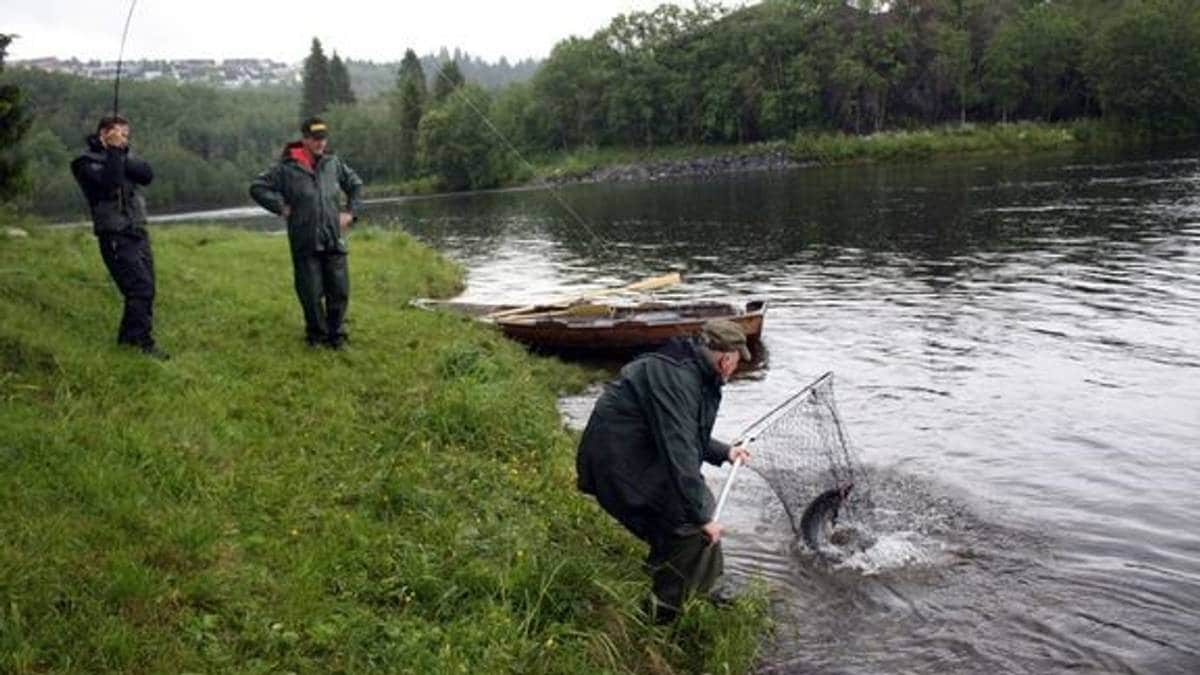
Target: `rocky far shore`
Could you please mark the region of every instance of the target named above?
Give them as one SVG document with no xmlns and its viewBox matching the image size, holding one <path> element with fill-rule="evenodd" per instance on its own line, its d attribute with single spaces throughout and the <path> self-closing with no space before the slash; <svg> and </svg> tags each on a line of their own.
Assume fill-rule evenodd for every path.
<svg viewBox="0 0 1200 675">
<path fill-rule="evenodd" d="M 540 179 L 535 183 L 556 185 L 582 183 L 621 182 L 646 182 L 679 177 L 713 176 L 734 173 L 796 169 L 812 165 L 794 160 L 784 149 L 752 154 L 733 154 L 674 160 L 662 160 L 627 163 L 594 168 L 585 172 L 572 172 L 568 174 L 550 175 Z"/>
</svg>

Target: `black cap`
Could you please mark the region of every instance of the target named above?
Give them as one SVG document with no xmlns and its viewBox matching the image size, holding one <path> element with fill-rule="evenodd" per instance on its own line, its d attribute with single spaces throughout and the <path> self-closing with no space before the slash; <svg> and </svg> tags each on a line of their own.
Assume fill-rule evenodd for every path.
<svg viewBox="0 0 1200 675">
<path fill-rule="evenodd" d="M 301 132 L 303 136 L 319 139 L 323 139 L 327 137 L 328 133 L 328 127 L 324 120 L 318 117 L 309 117 L 301 125 Z"/>
</svg>

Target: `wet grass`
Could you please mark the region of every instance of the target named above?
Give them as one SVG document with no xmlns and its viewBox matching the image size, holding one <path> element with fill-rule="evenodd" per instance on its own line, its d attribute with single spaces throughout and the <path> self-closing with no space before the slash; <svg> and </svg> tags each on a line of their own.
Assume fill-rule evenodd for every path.
<svg viewBox="0 0 1200 675">
<path fill-rule="evenodd" d="M 678 161 L 717 157 L 749 157 L 785 154 L 798 163 L 824 165 L 900 162 L 974 154 L 997 155 L 1046 152 L 1102 145 L 1106 146 L 1125 143 L 1143 144 L 1149 139 L 1132 137 L 1122 130 L 1094 120 L 1060 124 L 1028 123 L 974 125 L 956 125 L 908 131 L 890 131 L 867 135 L 821 132 L 800 132 L 790 141 L 773 141 L 735 145 L 709 145 L 669 146 L 651 149 L 614 147 L 586 148 L 540 158 L 534 161 L 534 174 L 538 179 L 573 180 L 587 177 L 593 171 L 618 165 Z"/>
<path fill-rule="evenodd" d="M 1061 123 L 954 124 L 921 129 L 888 131 L 863 135 L 817 131 L 801 131 L 791 139 L 727 145 L 670 145 L 657 147 L 585 146 L 561 152 L 524 155 L 513 159 L 513 173 L 496 187 L 502 189 L 553 182 L 569 182 L 591 179 L 594 172 L 620 166 L 683 162 L 713 158 L 745 158 L 786 156 L 802 165 L 839 165 L 873 163 L 898 163 L 972 155 L 996 155 L 1031 154 L 1098 147 L 1139 146 L 1163 140 L 1098 120 L 1083 120 Z M 442 192 L 441 182 L 430 176 L 397 183 L 378 183 L 367 186 L 366 194 L 372 197 L 419 196 Z"/>
<path fill-rule="evenodd" d="M 861 136 L 841 134 L 798 134 L 789 145 L 790 154 L 798 161 L 819 163 L 825 165 L 870 162 L 897 162 L 975 154 L 1007 154 L 1034 153 L 1077 148 L 1089 144 L 1097 144 L 1109 138 L 1109 132 L 1094 124 L 1078 123 L 1057 125 L 1049 124 L 1019 123 L 1020 124 L 958 125 L 910 131 L 893 131 Z"/>
<path fill-rule="evenodd" d="M 119 302 L 89 232 L 32 230 L 31 238 L 0 239 L 0 556 L 0 673 L 367 672 L 439 673 L 746 672 L 752 663 L 765 619 L 760 597 L 719 609 L 699 601 L 670 629 L 646 626 L 638 608 L 647 585 L 640 568 L 641 547 L 573 488 L 573 437 L 562 428 L 554 402 L 561 390 L 580 387 L 595 374 L 529 355 L 491 331 L 462 319 L 406 307 L 413 296 L 450 294 L 461 284 L 461 271 L 405 235 L 361 231 L 352 244 L 351 348 L 343 352 L 306 349 L 283 238 L 228 230 L 178 227 L 154 232 L 159 281 L 156 322 L 159 340 L 175 357 L 163 364 L 113 345 Z"/>
</svg>

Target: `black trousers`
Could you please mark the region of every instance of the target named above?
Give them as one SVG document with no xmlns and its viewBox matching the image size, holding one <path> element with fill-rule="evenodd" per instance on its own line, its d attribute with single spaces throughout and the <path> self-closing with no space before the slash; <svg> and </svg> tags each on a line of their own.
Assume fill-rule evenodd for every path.
<svg viewBox="0 0 1200 675">
<path fill-rule="evenodd" d="M 124 309 L 118 333 L 118 343 L 146 347 L 155 345 L 152 335 L 153 307 L 155 292 L 155 278 L 153 258 L 148 233 L 143 229 L 137 228 L 128 232 L 98 235 L 98 242 L 102 257 L 111 276 L 124 298 Z"/>
<path fill-rule="evenodd" d="M 344 321 L 350 292 L 347 257 L 345 253 L 322 251 L 305 254 L 292 251 L 295 289 L 303 311 L 306 327 L 306 336 L 311 341 L 337 341 L 345 338 Z"/>
</svg>

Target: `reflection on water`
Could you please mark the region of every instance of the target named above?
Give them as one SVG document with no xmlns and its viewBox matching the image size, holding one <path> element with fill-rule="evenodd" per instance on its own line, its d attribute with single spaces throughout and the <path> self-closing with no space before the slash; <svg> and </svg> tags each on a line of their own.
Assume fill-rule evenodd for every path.
<svg viewBox="0 0 1200 675">
<path fill-rule="evenodd" d="M 367 216 L 409 231 L 468 265 L 469 300 L 526 301 L 578 289 L 617 285 L 652 274 L 681 270 L 689 282 L 662 295 L 667 299 L 763 298 L 771 302 L 763 338 L 770 356 L 764 369 L 729 385 L 717 431 L 728 437 L 826 369 L 836 371 L 843 419 L 895 518 L 883 565 L 821 566 L 801 549 L 769 493 L 743 471 L 730 510 L 727 558 L 733 578 L 763 577 L 773 582 L 780 618 L 777 636 L 762 665 L 764 672 L 1111 672 L 1188 673 L 1200 670 L 1196 617 L 1200 611 L 1200 465 L 1194 455 L 1200 437 L 1200 159 L 1178 151 L 1167 157 L 940 162 L 929 166 L 858 167 L 641 185 L 577 186 L 561 194 L 589 225 L 583 229 L 545 192 L 502 193 L 371 206 Z M 591 397 L 565 402 L 570 417 L 585 418 Z"/>
</svg>

